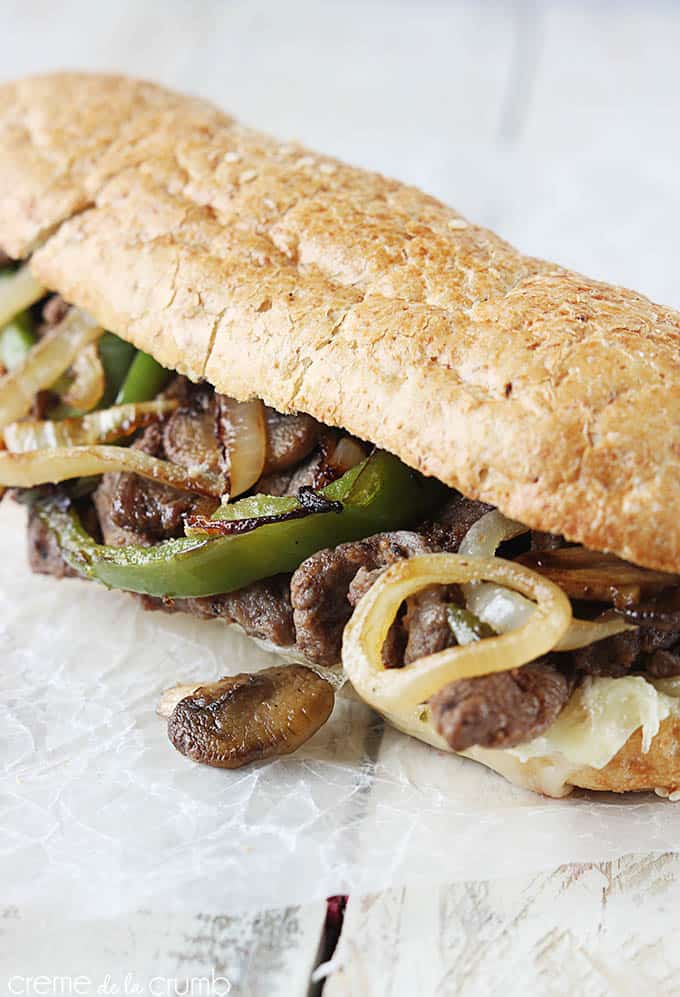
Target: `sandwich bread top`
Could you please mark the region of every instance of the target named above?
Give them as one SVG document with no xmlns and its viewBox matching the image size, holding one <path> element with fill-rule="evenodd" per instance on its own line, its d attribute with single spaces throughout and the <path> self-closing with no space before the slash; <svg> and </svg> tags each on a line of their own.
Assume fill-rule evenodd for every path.
<svg viewBox="0 0 680 997">
<path fill-rule="evenodd" d="M 282 411 L 299 410 L 374 442 L 416 467 L 530 525 L 661 570 L 680 571 L 680 315 L 631 291 L 593 281 L 553 264 L 522 255 L 490 232 L 416 189 L 247 129 L 215 107 L 144 82 L 113 76 L 56 73 L 0 87 L 0 246 L 19 259 L 33 253 L 32 268 L 41 281 L 165 364 L 241 399 L 256 395 Z"/>
</svg>

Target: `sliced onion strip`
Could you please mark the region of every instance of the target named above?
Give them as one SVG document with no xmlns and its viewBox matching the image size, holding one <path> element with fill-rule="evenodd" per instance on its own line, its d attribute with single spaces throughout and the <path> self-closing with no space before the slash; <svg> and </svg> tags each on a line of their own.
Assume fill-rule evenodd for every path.
<svg viewBox="0 0 680 997">
<path fill-rule="evenodd" d="M 418 556 L 398 562 L 387 569 L 361 599 L 344 631 L 342 660 L 350 681 L 363 699 L 380 711 L 410 710 L 422 703 L 449 682 L 507 670 L 527 663 L 552 649 L 566 633 L 572 617 L 570 601 L 562 590 L 536 573 L 512 562 L 497 558 L 473 558 L 458 554 L 441 553 Z M 426 586 L 468 582 L 488 579 L 519 591 L 537 602 L 529 622 L 509 633 L 441 651 L 398 669 L 384 669 L 381 652 L 389 629 L 403 601 Z"/>
<path fill-rule="evenodd" d="M 39 391 L 50 387 L 73 362 L 81 350 L 98 339 L 103 333 L 103 329 L 84 313 L 72 308 L 62 322 L 51 330 L 31 349 L 23 363 L 0 380 L 0 431 L 9 424 L 25 416 L 30 410 L 35 396 Z"/>
<path fill-rule="evenodd" d="M 28 488 L 47 483 L 56 483 L 73 478 L 93 476 L 111 472 L 127 471 L 181 490 L 219 497 L 222 490 L 222 480 L 220 476 L 206 472 L 190 471 L 178 465 L 151 456 L 139 450 L 122 447 L 104 446 L 59 447 L 49 450 L 42 450 L 25 453 L 0 452 L 0 486 Z"/>
<path fill-rule="evenodd" d="M 10 424 L 4 430 L 5 445 L 10 452 L 21 453 L 58 447 L 69 447 L 110 443 L 127 436 L 169 414 L 178 407 L 178 400 L 163 399 L 150 402 L 115 406 L 100 411 L 89 413 L 79 418 L 40 421 L 36 420 L 25 420 Z"/>
<path fill-rule="evenodd" d="M 14 272 L 3 276 L 0 282 L 0 329 L 6 325 L 20 313 L 34 304 L 47 293 L 40 283 L 35 279 L 28 266 L 23 266 Z"/>
<path fill-rule="evenodd" d="M 105 373 L 96 344 L 92 343 L 79 353 L 71 366 L 70 372 L 73 378 L 66 391 L 61 394 L 63 402 L 75 409 L 85 412 L 89 412 L 100 402 L 106 387 Z"/>
<path fill-rule="evenodd" d="M 501 635 L 510 632 L 524 625 L 529 621 L 535 610 L 534 604 L 517 592 L 496 584 L 475 582 L 462 586 L 467 608 Z M 493 557 L 500 543 L 528 531 L 527 527 L 506 517 L 497 510 L 491 510 L 471 526 L 460 545 L 458 553 L 483 557 Z M 558 651 L 575 650 L 619 633 L 635 628 L 620 618 L 612 618 L 605 621 L 592 621 L 573 619 L 567 632 L 552 650 Z"/>
<path fill-rule="evenodd" d="M 339 476 L 366 459 L 367 453 L 360 443 L 350 436 L 344 436 L 339 441 L 332 454 L 327 460 L 330 465 L 338 470 Z"/>
<path fill-rule="evenodd" d="M 555 646 L 554 651 L 569 651 L 578 649 L 623 632 L 638 629 L 620 617 L 613 616 L 609 619 L 600 621 L 596 620 L 592 621 L 577 619 L 573 619 L 567 632 L 564 636 Z"/>
<path fill-rule="evenodd" d="M 243 403 L 223 396 L 220 401 L 220 429 L 222 442 L 224 446 L 229 485 L 227 489 L 232 500 L 250 489 L 261 477 L 264 469 L 267 451 L 266 417 L 263 404 L 258 398 Z"/>
<path fill-rule="evenodd" d="M 458 553 L 476 557 L 493 557 L 499 544 L 529 531 L 527 526 L 506 517 L 495 508 L 482 516 L 470 527 L 460 544 Z"/>
</svg>

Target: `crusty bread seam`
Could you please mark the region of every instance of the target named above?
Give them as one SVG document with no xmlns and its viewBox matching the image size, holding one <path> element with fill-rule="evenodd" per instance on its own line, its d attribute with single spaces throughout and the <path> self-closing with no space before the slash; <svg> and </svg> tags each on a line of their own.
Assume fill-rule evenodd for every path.
<svg viewBox="0 0 680 997">
<path fill-rule="evenodd" d="M 19 208 L 0 194 L 0 243 L 14 253 L 34 230 L 46 231 L 61 207 L 64 216 L 33 259 L 36 274 L 116 332 L 193 377 L 206 376 L 218 389 L 239 397 L 258 395 L 279 409 L 297 408 L 379 444 L 424 471 L 530 525 L 668 571 L 680 568 L 679 472 L 680 427 L 680 316 L 641 297 L 519 254 L 498 238 L 412 188 L 250 132 L 204 103 L 170 94 L 152 85 L 113 77 L 56 75 L 2 88 L 0 174 L 6 192 L 20 184 Z M 35 124 L 29 138 L 41 154 L 34 157 L 10 126 L 23 113 Z M 61 168 L 59 183 L 50 188 L 45 162 Z M 78 204 L 80 213 L 70 218 L 67 203 Z"/>
</svg>

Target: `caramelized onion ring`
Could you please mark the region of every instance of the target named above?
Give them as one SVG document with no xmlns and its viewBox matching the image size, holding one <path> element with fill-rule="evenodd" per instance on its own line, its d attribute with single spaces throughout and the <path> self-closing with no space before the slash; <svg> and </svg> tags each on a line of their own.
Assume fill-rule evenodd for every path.
<svg viewBox="0 0 680 997">
<path fill-rule="evenodd" d="M 477 582 L 464 585 L 463 591 L 467 608 L 498 633 L 507 633 L 527 623 L 534 611 L 534 605 L 522 595 L 498 584 Z M 506 517 L 497 510 L 492 510 L 475 522 L 464 537 L 459 549 L 459 554 L 487 557 L 493 557 L 499 544 L 527 531 L 527 527 Z M 620 617 L 604 621 L 593 621 L 573 619 L 567 632 L 553 650 L 562 651 L 575 650 L 619 633 L 635 628 Z"/>
<path fill-rule="evenodd" d="M 366 702 L 383 712 L 411 710 L 427 700 L 449 682 L 519 667 L 550 651 L 566 633 L 572 618 L 570 601 L 560 588 L 526 567 L 498 558 L 477 558 L 445 553 L 418 556 L 398 562 L 387 569 L 361 599 L 344 631 L 342 658 L 346 672 L 356 691 Z M 403 601 L 426 586 L 468 582 L 477 580 L 491 580 L 517 590 L 537 601 L 531 620 L 518 629 L 503 635 L 444 650 L 399 669 L 384 669 L 381 651 L 389 629 Z"/>
</svg>

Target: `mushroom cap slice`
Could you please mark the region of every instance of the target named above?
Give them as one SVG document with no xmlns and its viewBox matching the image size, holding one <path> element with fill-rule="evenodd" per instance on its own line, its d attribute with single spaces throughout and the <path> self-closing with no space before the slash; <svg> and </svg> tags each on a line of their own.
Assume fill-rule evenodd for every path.
<svg viewBox="0 0 680 997">
<path fill-rule="evenodd" d="M 214 683 L 199 687 L 177 703 L 168 721 L 168 736 L 175 748 L 194 761 L 220 768 L 238 768 L 252 762 L 293 752 L 312 736 L 326 721 L 332 712 L 335 696 L 333 686 L 310 668 L 300 665 L 290 665 L 269 668 L 255 673 L 243 673 L 225 677 Z"/>
</svg>

